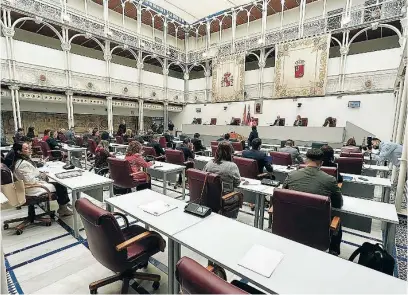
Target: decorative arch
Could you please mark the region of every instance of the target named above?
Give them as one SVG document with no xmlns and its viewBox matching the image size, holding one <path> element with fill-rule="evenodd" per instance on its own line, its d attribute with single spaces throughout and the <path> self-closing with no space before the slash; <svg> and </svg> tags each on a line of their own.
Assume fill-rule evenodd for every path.
<svg viewBox="0 0 408 295">
<path fill-rule="evenodd" d="M 154 59 L 156 59 L 161 65 L 163 69 L 164 67 L 164 65 L 162 60 L 158 57 L 154 55 L 149 55 L 145 56 L 142 60 L 142 63 L 144 63 L 145 59 L 149 57 L 149 58 Z"/>
<path fill-rule="evenodd" d="M 204 71 L 205 75 L 207 72 L 207 71 L 205 67 L 201 64 L 193 64 L 189 67 L 188 68 L 188 73 L 190 73 L 192 68 L 198 66 L 202 67 Z"/>
<path fill-rule="evenodd" d="M 341 48 L 342 45 L 340 41 L 335 37 L 331 36 L 331 39 L 335 41 L 335 43 L 336 41 L 339 46 Z"/>
<path fill-rule="evenodd" d="M 273 52 L 275 52 L 276 48 L 274 47 L 270 49 L 265 55 L 265 61 L 267 59 L 269 55 Z"/>
<path fill-rule="evenodd" d="M 62 44 L 63 42 L 63 38 L 60 32 L 52 25 L 47 22 L 45 22 L 41 20 L 41 22 L 40 23 L 46 26 L 52 30 L 58 37 L 60 40 Z M 16 25 L 20 23 L 21 22 L 29 20 L 33 21 L 38 23 L 38 19 L 30 17 L 23 17 L 21 18 L 16 20 L 11 27 L 12 30 L 15 30 Z"/>
<path fill-rule="evenodd" d="M 103 44 L 97 39 L 95 37 L 80 33 L 79 34 L 75 34 L 75 35 L 71 37 L 68 43 L 71 45 L 72 41 L 76 38 L 82 36 L 88 39 L 92 39 L 93 40 L 99 45 L 102 50 L 103 53 L 105 53 L 105 48 Z"/>
<path fill-rule="evenodd" d="M 378 24 L 378 27 L 381 27 L 388 28 L 394 31 L 398 35 L 399 39 L 400 40 L 402 36 L 400 31 L 395 27 L 391 25 L 387 24 Z M 348 43 L 350 47 L 350 45 L 358 36 L 367 31 L 373 28 L 371 27 L 367 27 L 361 30 L 350 39 Z"/>
<path fill-rule="evenodd" d="M 119 45 L 115 46 L 115 47 L 111 49 L 110 53 L 113 54 L 113 51 L 119 48 L 121 48 L 121 49 L 129 51 L 135 59 L 137 62 L 138 58 L 138 57 L 136 53 L 130 48 L 125 48 L 125 47 L 121 45 Z"/>
<path fill-rule="evenodd" d="M 260 55 L 259 57 L 256 53 L 252 52 L 248 52 L 246 55 L 248 56 L 251 55 L 255 56 L 257 59 L 259 63 L 260 60 Z"/>
<path fill-rule="evenodd" d="M 186 73 L 186 69 L 183 67 L 181 63 L 177 62 L 176 62 L 172 61 L 174 62 L 169 63 L 167 67 L 167 69 L 169 69 L 171 65 L 175 65 L 180 67 L 182 69 L 183 73 Z"/>
</svg>

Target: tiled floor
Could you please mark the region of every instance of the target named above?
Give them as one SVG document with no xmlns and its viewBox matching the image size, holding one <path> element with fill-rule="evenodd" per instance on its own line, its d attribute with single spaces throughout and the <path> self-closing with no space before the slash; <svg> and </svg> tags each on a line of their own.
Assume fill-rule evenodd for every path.
<svg viewBox="0 0 408 295">
<path fill-rule="evenodd" d="M 2 231 L 2 244 L 5 255 L 9 289 L 10 293 L 62 294 L 73 293 L 89 293 L 88 284 L 94 281 L 113 274 L 97 262 L 87 247 L 85 230 L 81 230 L 81 239 L 75 239 L 70 228 L 73 220 L 71 216 L 54 221 L 51 227 L 33 227 L 26 229 L 22 235 L 17 236 L 13 230 Z M 380 222 L 373 222 L 371 234 L 359 232 L 351 229 L 343 228 L 343 242 L 341 246 L 341 257 L 347 260 L 355 249 L 365 241 L 369 241 L 373 243 L 381 242 L 382 237 Z M 167 293 L 167 251 L 157 254 L 152 258 L 146 271 L 148 272 L 160 274 L 162 278 L 160 288 L 154 292 L 150 282 L 141 282 L 139 286 L 134 286 L 135 290 L 130 288 L 129 293 Z M 396 254 L 398 265 L 396 275 L 402 279 L 406 279 L 407 248 L 406 233 L 407 217 L 401 217 L 401 223 L 397 230 L 398 234 L 396 240 Z M 12 208 L 3 208 L 1 212 L 1 221 L 17 216 L 24 216 L 27 212 L 27 207 L 20 210 Z M 248 207 L 244 207 L 238 218 L 238 222 L 253 224 L 253 216 Z M 99 289 L 99 293 L 113 294 L 120 292 L 121 283 L 117 282 Z M 188 249 L 182 247 L 182 256 L 188 256 L 206 266 L 207 260 Z M 171 186 L 166 193 L 171 197 L 181 197 L 181 190 L 173 191 Z M 160 181 L 154 181 L 153 189 L 162 192 Z M 233 275 L 227 272 L 228 280 L 236 279 Z M 92 199 L 90 200 L 102 206 L 99 202 Z M 56 208 L 57 204 L 53 202 L 52 207 Z M 265 228 L 268 223 L 265 219 Z M 87 197 L 84 193 L 81 197 Z M 123 223 L 119 218 L 119 224 Z M 39 213 L 42 209 L 37 209 Z"/>
</svg>

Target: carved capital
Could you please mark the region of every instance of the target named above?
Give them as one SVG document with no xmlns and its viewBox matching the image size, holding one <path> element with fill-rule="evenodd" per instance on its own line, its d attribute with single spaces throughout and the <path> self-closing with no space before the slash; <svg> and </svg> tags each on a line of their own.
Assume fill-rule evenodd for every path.
<svg viewBox="0 0 408 295">
<path fill-rule="evenodd" d="M 92 34 L 88 32 L 85 33 L 85 38 L 89 39 L 90 38 L 92 37 Z"/>
<path fill-rule="evenodd" d="M 74 94 L 72 90 L 69 90 L 64 93 L 68 96 L 73 96 L 73 94 Z"/>
<path fill-rule="evenodd" d="M 341 55 L 345 55 L 348 54 L 349 48 L 346 46 L 342 46 L 341 45 L 340 50 Z"/>
<path fill-rule="evenodd" d="M 125 50 L 129 49 L 129 46 L 126 44 L 124 44 L 123 47 Z"/>
<path fill-rule="evenodd" d="M 63 51 L 70 51 L 71 47 L 71 45 L 67 42 L 63 42 L 62 44 L 61 42 L 61 47 Z"/>
<path fill-rule="evenodd" d="M 2 29 L 4 36 L 9 37 L 13 38 L 11 37 L 13 37 L 15 33 L 14 29 L 13 29 L 10 27 L 3 27 Z"/>
<path fill-rule="evenodd" d="M 259 68 L 264 68 L 266 64 L 266 62 L 264 61 L 259 61 L 258 64 Z"/>
<path fill-rule="evenodd" d="M 163 69 L 163 75 L 167 76 L 169 74 L 169 70 L 167 69 Z"/>
<path fill-rule="evenodd" d="M 112 101 L 112 97 L 111 96 L 107 96 L 109 97 L 106 97 L 107 101 Z"/>
<path fill-rule="evenodd" d="M 143 69 L 144 68 L 144 64 L 141 62 L 140 61 L 137 65 L 138 70 L 139 69 Z"/>
<path fill-rule="evenodd" d="M 375 22 L 371 24 L 371 29 L 373 30 L 377 30 L 379 25 L 379 22 Z"/>
<path fill-rule="evenodd" d="M 43 18 L 38 16 L 36 16 L 35 19 L 35 23 L 37 24 L 41 24 L 43 22 Z"/>
<path fill-rule="evenodd" d="M 105 62 L 106 61 L 111 61 L 112 57 L 113 56 L 109 53 L 111 52 L 106 52 L 104 55 Z"/>
<path fill-rule="evenodd" d="M 188 73 L 184 73 L 184 80 L 189 80 L 189 74 Z"/>
<path fill-rule="evenodd" d="M 210 77 L 211 75 L 210 69 L 209 71 L 208 69 L 205 73 L 205 77 Z"/>
<path fill-rule="evenodd" d="M 10 90 L 18 90 L 21 88 L 18 86 L 12 85 L 8 87 Z"/>
</svg>

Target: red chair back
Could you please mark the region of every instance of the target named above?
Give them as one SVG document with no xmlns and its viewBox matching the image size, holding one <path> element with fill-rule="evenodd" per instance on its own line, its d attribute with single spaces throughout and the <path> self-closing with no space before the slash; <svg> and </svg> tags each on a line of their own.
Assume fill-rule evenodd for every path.
<svg viewBox="0 0 408 295">
<path fill-rule="evenodd" d="M 82 147 L 84 145 L 83 138 L 84 137 L 77 136 L 76 138 L 75 136 L 76 145 Z"/>
<path fill-rule="evenodd" d="M 155 149 L 153 147 L 143 146 L 144 156 L 150 156 L 157 157 L 157 155 Z"/>
<path fill-rule="evenodd" d="M 88 139 L 88 149 L 91 154 L 95 155 L 96 150 L 97 146 L 95 141 L 92 139 Z"/>
<path fill-rule="evenodd" d="M 128 189 L 133 188 L 137 186 L 137 183 L 136 183 L 131 175 L 132 171 L 129 163 L 127 160 L 109 157 L 107 160 L 110 173 L 110 178 L 114 181 L 114 185 L 121 188 L 126 188 Z"/>
<path fill-rule="evenodd" d="M 359 147 L 355 146 L 345 146 L 341 148 L 341 153 L 361 153 L 361 151 Z"/>
<path fill-rule="evenodd" d="M 117 251 L 115 247 L 126 240 L 115 217 L 109 212 L 93 204 L 88 199 L 82 198 L 75 202 L 75 208 L 80 216 L 86 232 L 88 244 L 92 254 L 102 265 L 115 272 L 119 273 L 127 269 L 128 264 L 127 260 L 128 254 L 126 249 L 122 251 Z"/>
<path fill-rule="evenodd" d="M 176 266 L 176 278 L 179 283 L 184 294 L 248 294 L 241 289 L 236 287 L 222 279 L 217 276 L 190 258 L 186 257 L 182 257 L 178 262 Z"/>
<path fill-rule="evenodd" d="M 167 142 L 165 137 L 163 136 L 162 135 L 159 139 L 159 143 L 162 148 L 166 148 L 167 146 Z"/>
<path fill-rule="evenodd" d="M 32 145 L 33 147 L 37 146 L 41 146 L 40 141 L 40 140 L 36 137 L 32 139 Z"/>
<path fill-rule="evenodd" d="M 320 170 L 336 178 L 337 180 L 337 172 L 338 174 L 337 169 L 338 171 L 337 167 L 330 167 L 326 166 L 322 166 L 321 165 Z M 305 168 L 308 165 L 303 164 L 300 164 L 299 167 L 299 169 Z"/>
<path fill-rule="evenodd" d="M 308 118 L 301 118 L 302 126 L 307 126 L 308 124 Z"/>
<path fill-rule="evenodd" d="M 211 145 L 212 156 L 215 157 L 217 149 L 218 149 L 218 145 Z"/>
<path fill-rule="evenodd" d="M 61 133 L 58 133 L 58 136 L 57 136 L 60 141 L 65 143 L 66 141 L 67 143 L 67 139 L 65 135 L 66 134 Z"/>
<path fill-rule="evenodd" d="M 348 173 L 352 174 L 361 175 L 362 171 L 363 162 L 364 160 L 363 158 L 345 157 L 341 157 L 336 160 L 336 161 L 338 165 L 338 169 L 340 173 Z"/>
<path fill-rule="evenodd" d="M 173 164 L 180 165 L 184 165 L 185 160 L 183 152 L 180 150 L 167 149 L 165 150 L 166 162 Z"/>
<path fill-rule="evenodd" d="M 119 144 L 124 144 L 124 141 L 122 136 L 115 136 L 116 143 Z"/>
<path fill-rule="evenodd" d="M 243 149 L 242 143 L 240 142 L 231 142 L 232 145 L 234 149 L 234 151 L 242 151 Z"/>
<path fill-rule="evenodd" d="M 280 152 L 276 152 L 272 151 L 274 152 L 270 152 L 270 154 L 272 157 L 272 164 L 277 165 L 281 165 L 285 166 L 292 165 L 292 158 L 290 153 Z"/>
<path fill-rule="evenodd" d="M 233 161 L 238 167 L 241 176 L 244 177 L 253 179 L 257 179 L 257 175 L 259 174 L 257 161 L 253 159 L 251 159 L 240 157 L 233 157 Z"/>
<path fill-rule="evenodd" d="M 309 246 L 321 250 L 328 250 L 330 243 L 331 204 L 329 197 L 290 190 L 276 188 L 272 199 L 273 209 L 273 218 L 272 231 L 273 233 L 289 239 Z"/>
<path fill-rule="evenodd" d="M 355 153 L 351 152 L 344 152 L 342 151 L 340 155 L 340 157 L 346 157 L 355 158 L 359 158 L 364 159 L 364 154 L 359 152 Z"/>
<path fill-rule="evenodd" d="M 200 170 L 194 169 L 188 169 L 187 173 L 189 188 L 190 202 L 191 202 L 206 206 L 211 208 L 213 212 L 217 213 L 221 210 L 222 202 L 221 198 L 222 196 L 222 182 L 220 176 L 216 174 L 212 173 L 204 172 Z M 207 174 L 206 186 L 203 191 L 204 182 L 206 178 Z"/>
<path fill-rule="evenodd" d="M 218 146 L 219 142 L 217 141 L 211 141 L 210 144 L 212 146 Z"/>
<path fill-rule="evenodd" d="M 41 150 L 44 158 L 46 158 L 51 156 L 51 150 L 47 142 L 45 141 L 41 141 L 39 142 L 41 146 Z"/>
<path fill-rule="evenodd" d="M 211 118 L 210 123 L 210 125 L 216 125 L 217 121 L 217 118 Z"/>
</svg>

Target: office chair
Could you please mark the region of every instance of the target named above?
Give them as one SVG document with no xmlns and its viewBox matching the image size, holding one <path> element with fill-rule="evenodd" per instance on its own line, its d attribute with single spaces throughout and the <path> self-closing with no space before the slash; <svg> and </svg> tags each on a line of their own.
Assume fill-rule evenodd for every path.
<svg viewBox="0 0 408 295">
<path fill-rule="evenodd" d="M 217 145 L 211 145 L 212 156 L 215 157 L 218 147 L 218 143 Z"/>
<path fill-rule="evenodd" d="M 217 141 L 211 141 L 210 144 L 210 146 L 214 146 L 212 145 L 217 146 L 219 145 L 219 142 Z"/>
<path fill-rule="evenodd" d="M 9 228 L 9 224 L 17 222 L 21 222 L 15 229 L 17 235 L 21 235 L 26 227 L 30 225 L 34 225 L 51 226 L 51 223 L 55 216 L 55 211 L 50 210 L 50 206 L 49 202 L 52 200 L 56 200 L 56 196 L 55 192 L 51 192 L 48 188 L 39 184 L 35 184 L 31 185 L 25 185 L 25 188 L 29 188 L 40 187 L 44 189 L 44 192 L 40 192 L 33 195 L 25 195 L 26 201 L 23 206 L 28 206 L 28 217 L 10 219 L 3 222 L 3 227 L 5 231 Z M 12 171 L 3 163 L 1 163 L 1 185 L 9 184 L 13 182 Z M 45 202 L 46 206 L 45 213 L 36 214 L 35 209 L 35 205 L 38 205 Z M 48 218 L 44 216 L 50 216 Z"/>
<path fill-rule="evenodd" d="M 165 154 L 166 162 L 186 167 L 186 170 L 190 168 L 194 168 L 194 162 L 192 161 L 185 161 L 184 153 L 180 150 L 176 150 L 169 149 L 165 150 Z M 181 184 L 182 178 L 181 179 L 181 174 L 180 172 L 178 179 L 178 184 Z"/>
<path fill-rule="evenodd" d="M 329 197 L 301 192 L 285 189 L 275 188 L 272 200 L 273 209 L 273 213 L 272 233 L 323 251 L 329 250 L 331 236 L 339 231 L 340 223 L 340 218 L 336 216 L 331 220 L 331 203 Z"/>
<path fill-rule="evenodd" d="M 119 144 L 124 144 L 124 141 L 122 136 L 115 136 L 116 143 Z"/>
<path fill-rule="evenodd" d="M 167 142 L 165 137 L 163 136 L 162 135 L 159 139 L 159 143 L 160 145 L 163 149 L 167 147 Z"/>
<path fill-rule="evenodd" d="M 109 157 L 107 160 L 109 169 L 110 177 L 114 182 L 114 187 L 118 188 L 120 192 L 126 193 L 130 193 L 132 190 L 132 188 L 136 188 L 136 190 L 140 190 L 146 188 L 146 184 L 150 184 L 150 179 L 149 174 L 146 182 L 139 182 L 135 180 L 132 175 L 132 171 L 129 163 L 127 160 Z"/>
<path fill-rule="evenodd" d="M 292 158 L 290 153 L 272 151 L 271 153 L 270 151 L 270 155 L 272 158 L 272 164 L 276 165 L 280 165 L 285 166 L 292 165 Z"/>
<path fill-rule="evenodd" d="M 326 166 L 322 166 L 321 165 L 320 170 L 336 178 L 337 179 L 338 170 L 337 167 L 330 167 Z M 304 164 L 300 164 L 299 167 L 299 169 L 305 168 L 308 165 Z"/>
<path fill-rule="evenodd" d="M 268 177 L 270 175 L 267 173 L 259 173 L 258 165 L 256 160 L 247 158 L 239 157 L 233 157 L 233 161 L 238 167 L 241 177 L 249 178 L 254 179 L 260 179 Z"/>
<path fill-rule="evenodd" d="M 308 125 L 308 118 L 301 118 L 302 125 L 303 127 L 307 127 Z"/>
<path fill-rule="evenodd" d="M 363 163 L 364 159 L 362 158 L 348 157 L 339 157 L 341 158 L 337 158 L 336 162 L 338 166 L 339 173 L 347 173 L 352 174 L 361 175 L 362 171 Z"/>
<path fill-rule="evenodd" d="M 187 294 L 263 294 L 262 292 L 248 285 L 235 280 L 230 283 L 222 279 L 213 273 L 215 267 L 209 266 L 206 268 L 199 264 L 195 261 L 188 257 L 183 257 L 177 262 L 176 269 L 176 278 L 181 287 L 182 293 Z"/>
<path fill-rule="evenodd" d="M 52 161 L 62 160 L 62 154 L 61 150 L 51 150 L 47 142 L 45 141 L 40 141 L 41 149 L 44 160 L 48 158 L 51 162 Z"/>
<path fill-rule="evenodd" d="M 210 123 L 210 125 L 216 125 L 217 121 L 217 119 L 215 118 L 211 118 Z"/>
<path fill-rule="evenodd" d="M 346 152 L 342 151 L 340 155 L 340 157 L 358 158 L 364 159 L 364 154 L 360 152 Z"/>
<path fill-rule="evenodd" d="M 96 142 L 92 139 L 88 139 L 88 150 L 94 157 L 96 150 L 97 146 Z"/>
<path fill-rule="evenodd" d="M 233 146 L 234 151 L 243 151 L 243 147 L 242 142 L 231 142 L 232 148 Z"/>
<path fill-rule="evenodd" d="M 98 262 L 115 273 L 113 276 L 89 284 L 90 294 L 96 294 L 99 288 L 117 281 L 122 280 L 121 294 L 128 293 L 129 283 L 131 279 L 137 279 L 153 281 L 153 289 L 157 290 L 160 285 L 161 276 L 154 274 L 136 272 L 138 269 L 147 267 L 149 258 L 159 252 L 163 252 L 167 244 L 158 233 L 153 231 L 149 231 L 144 228 L 137 225 L 130 225 L 125 215 L 117 212 L 111 213 L 93 204 L 87 199 L 80 199 L 75 202 L 75 208 L 80 216 L 86 232 L 88 245 L 91 252 Z M 125 221 L 126 227 L 121 229 L 115 217 L 119 216 Z"/>
<path fill-rule="evenodd" d="M 236 218 L 239 210 L 242 206 L 243 200 L 243 196 L 241 192 L 233 192 L 223 195 L 223 187 L 221 179 L 219 175 L 212 173 L 203 172 L 203 171 L 195 169 L 188 169 L 187 172 L 189 187 L 190 202 L 196 203 L 202 205 L 209 207 L 214 212 L 229 217 Z M 203 189 L 204 183 L 205 187 Z"/>
<path fill-rule="evenodd" d="M 158 156 L 154 148 L 153 147 L 143 146 L 144 156 L 151 157 L 155 160 L 164 162 L 165 161 L 165 157 L 164 155 Z"/>
<path fill-rule="evenodd" d="M 341 148 L 341 153 L 361 153 L 361 151 L 359 147 L 355 146 L 345 146 Z"/>
</svg>

